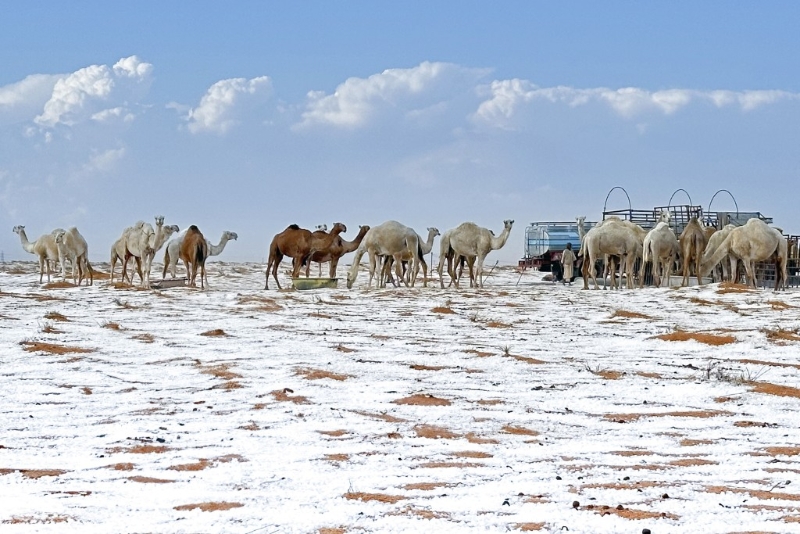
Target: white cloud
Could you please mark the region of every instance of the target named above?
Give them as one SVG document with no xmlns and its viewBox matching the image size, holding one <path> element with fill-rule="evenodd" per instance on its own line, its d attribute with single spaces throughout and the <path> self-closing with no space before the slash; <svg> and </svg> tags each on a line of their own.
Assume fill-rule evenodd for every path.
<svg viewBox="0 0 800 534">
<path fill-rule="evenodd" d="M 188 127 L 190 132 L 197 133 L 205 131 L 223 134 L 238 122 L 238 118 L 247 110 L 264 102 L 271 94 L 272 85 L 269 77 L 263 76 L 248 80 L 244 78 L 237 78 L 221 80 L 212 85 L 202 98 L 198 107 L 189 110 L 186 118 L 189 122 Z"/>
<path fill-rule="evenodd" d="M 788 100 L 800 100 L 800 94 L 774 90 L 737 92 L 724 90 L 706 91 L 687 89 L 673 89 L 654 91 L 633 87 L 626 87 L 617 89 L 601 88 L 582 89 L 563 86 L 541 88 L 525 80 L 514 79 L 493 81 L 490 85 L 479 88 L 479 93 L 486 97 L 472 116 L 473 120 L 499 128 L 511 128 L 517 111 L 524 105 L 538 99 L 556 103 L 562 103 L 575 107 L 597 102 L 607 105 L 624 118 L 632 118 L 646 113 L 659 112 L 666 115 L 673 114 L 693 102 L 710 102 L 717 107 L 737 105 L 744 111 L 750 111 L 758 107 Z"/>
<path fill-rule="evenodd" d="M 137 97 L 149 88 L 152 76 L 152 64 L 141 62 L 136 56 L 120 59 L 111 69 L 106 65 L 92 65 L 81 69 L 61 78 L 56 82 L 49 100 L 45 103 L 43 111 L 33 121 L 42 128 L 52 128 L 59 124 L 72 125 L 88 118 L 92 118 L 102 108 L 113 109 L 114 102 L 123 102 Z"/>
<path fill-rule="evenodd" d="M 88 162 L 83 165 L 82 174 L 102 173 L 106 173 L 114 169 L 116 163 L 124 157 L 126 152 L 125 148 L 120 148 L 116 149 L 110 149 L 93 154 L 90 158 Z"/>
<path fill-rule="evenodd" d="M 33 74 L 18 82 L 0 87 L 0 118 L 3 122 L 23 120 L 28 119 L 41 109 L 52 93 L 53 88 L 61 76 L 55 75 Z"/>
<path fill-rule="evenodd" d="M 114 108 L 106 109 L 92 115 L 91 119 L 98 122 L 105 123 L 119 120 L 125 122 L 130 122 L 135 119 L 135 115 L 125 108 L 120 106 Z"/>
<path fill-rule="evenodd" d="M 345 128 L 356 128 L 364 125 L 381 110 L 394 109 L 418 117 L 421 109 L 440 110 L 440 103 L 451 98 L 462 88 L 470 87 L 489 71 L 482 69 L 468 69 L 450 63 L 424 62 L 418 66 L 405 69 L 389 69 L 366 78 L 350 78 L 338 86 L 332 95 L 319 91 L 308 92 L 308 101 L 299 127 L 321 124 Z"/>
</svg>

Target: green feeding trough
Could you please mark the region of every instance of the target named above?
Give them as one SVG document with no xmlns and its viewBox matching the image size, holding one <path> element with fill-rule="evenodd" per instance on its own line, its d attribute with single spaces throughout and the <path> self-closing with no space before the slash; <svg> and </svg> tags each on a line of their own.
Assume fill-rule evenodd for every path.
<svg viewBox="0 0 800 534">
<path fill-rule="evenodd" d="M 293 287 L 297 290 L 305 290 L 325 288 L 336 288 L 337 286 L 338 278 L 292 278 Z"/>
</svg>

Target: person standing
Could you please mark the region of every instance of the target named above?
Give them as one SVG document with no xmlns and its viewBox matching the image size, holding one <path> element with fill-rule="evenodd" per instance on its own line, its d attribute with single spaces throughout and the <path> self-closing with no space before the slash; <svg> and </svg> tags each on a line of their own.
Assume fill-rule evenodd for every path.
<svg viewBox="0 0 800 534">
<path fill-rule="evenodd" d="M 571 243 L 567 243 L 565 250 L 562 253 L 561 261 L 562 265 L 563 273 L 562 283 L 567 283 L 571 284 L 573 279 L 574 264 L 576 259 L 576 257 L 572 249 Z"/>
</svg>

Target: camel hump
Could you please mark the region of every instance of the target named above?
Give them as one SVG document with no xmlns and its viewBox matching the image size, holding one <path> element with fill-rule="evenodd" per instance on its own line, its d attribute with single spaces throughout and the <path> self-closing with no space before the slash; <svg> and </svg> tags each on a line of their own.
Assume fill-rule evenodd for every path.
<svg viewBox="0 0 800 534">
<path fill-rule="evenodd" d="M 191 225 L 189 228 L 189 231 L 195 232 L 199 232 L 199 228 L 195 225 Z"/>
<path fill-rule="evenodd" d="M 288 226 L 287 229 L 296 230 L 300 230 L 300 227 L 296 224 L 292 224 Z"/>
</svg>

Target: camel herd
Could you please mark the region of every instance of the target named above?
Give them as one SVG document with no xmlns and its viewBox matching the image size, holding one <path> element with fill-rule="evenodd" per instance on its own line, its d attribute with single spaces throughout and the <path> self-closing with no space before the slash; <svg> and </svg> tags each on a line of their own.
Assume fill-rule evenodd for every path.
<svg viewBox="0 0 800 534">
<path fill-rule="evenodd" d="M 588 231 L 584 229 L 585 217 L 577 217 L 581 245 L 578 257 L 584 257 L 582 272 L 585 290 L 590 277 L 598 289 L 594 264 L 603 258 L 607 273 L 615 273 L 617 262 L 629 288 L 637 275 L 642 288 L 646 264 L 652 263 L 655 284 L 659 286 L 670 277 L 673 266 L 680 259 L 683 276 L 682 285 L 687 285 L 693 273 L 698 283 L 720 264 L 722 280 L 736 279 L 738 262 L 743 262 L 748 284 L 755 286 L 755 262 L 772 261 L 776 264 L 775 290 L 786 288 L 788 244 L 781 231 L 755 218 L 738 227 L 729 225 L 718 231 L 692 217 L 678 238 L 670 227 L 670 214 L 664 211 L 655 227 L 648 232 L 640 226 L 617 217 L 609 217 Z M 384 287 L 389 282 L 413 287 L 422 268 L 423 286 L 427 286 L 427 266 L 424 256 L 431 251 L 440 230 L 428 227 L 426 240 L 414 230 L 396 221 L 387 221 L 375 227 L 360 226 L 356 238 L 349 242 L 340 236 L 348 230 L 343 223 L 335 223 L 329 233 L 324 225 L 312 232 L 293 224 L 274 236 L 270 244 L 265 284 L 267 290 L 271 274 L 280 290 L 277 272 L 283 257 L 292 257 L 292 278 L 299 277 L 303 265 L 308 278 L 312 263 L 330 263 L 330 278 L 335 278 L 339 259 L 346 254 L 356 252 L 346 278 L 348 289 L 353 287 L 364 253 L 369 257 L 368 289 L 375 278 L 377 287 Z M 194 287 L 199 272 L 201 289 L 208 286 L 204 263 L 208 257 L 221 254 L 227 242 L 239 238 L 235 232 L 225 231 L 217 245 L 210 243 L 194 224 L 182 232 L 177 225 L 164 225 L 164 216 L 156 216 L 155 227 L 142 220 L 127 228 L 111 247 L 110 263 L 112 284 L 117 260 L 122 264 L 121 280 L 133 284 L 133 273 L 128 277 L 127 264 L 132 258 L 142 286 L 149 287 L 151 266 L 157 252 L 166 245 L 162 278 L 169 272 L 174 279 L 178 260 L 184 261 L 190 286 Z M 514 220 L 505 220 L 502 232 L 497 236 L 490 230 L 467 221 L 441 234 L 438 272 L 440 283 L 444 289 L 443 269 L 446 263 L 451 285 L 458 287 L 464 264 L 469 268 L 470 287 L 483 287 L 483 265 L 488 252 L 502 248 L 507 242 Z M 40 284 L 46 271 L 49 283 L 53 266 L 60 263 L 62 279 L 66 280 L 66 263 L 71 263 L 73 282 L 79 285 L 86 279 L 88 284 L 93 283 L 93 271 L 88 259 L 88 244 L 77 228 L 56 229 L 30 243 L 23 226 L 14 226 L 13 231 L 19 235 L 24 250 L 39 257 Z M 616 287 L 616 276 L 611 276 L 611 287 Z M 639 260 L 639 273 L 634 272 Z M 392 266 L 397 280 L 392 276 Z"/>
<path fill-rule="evenodd" d="M 133 274 L 128 278 L 127 265 L 132 257 L 142 286 L 150 287 L 150 270 L 156 253 L 166 244 L 163 278 L 169 269 L 175 279 L 177 262 L 180 258 L 185 264 L 190 285 L 195 286 L 197 272 L 201 273 L 201 288 L 206 286 L 205 261 L 207 257 L 221 254 L 229 240 L 235 240 L 239 237 L 235 232 L 225 231 L 218 245 L 209 242 L 194 224 L 182 233 L 177 225 L 164 226 L 164 216 L 155 216 L 155 227 L 141 220 L 123 231 L 121 237 L 115 241 L 111 248 L 110 261 L 110 280 L 113 284 L 116 262 L 121 261 L 122 269 L 121 280 L 133 284 Z M 75 226 L 66 230 L 59 228 L 41 236 L 33 242 L 29 241 L 24 226 L 14 226 L 13 231 L 19 235 L 24 251 L 37 255 L 39 262 L 41 284 L 46 271 L 48 283 L 51 279 L 51 273 L 55 265 L 60 265 L 62 278 L 66 281 L 66 262 L 71 264 L 73 282 L 79 285 L 86 279 L 89 286 L 93 283 L 93 270 L 88 260 L 88 244 Z"/>
<path fill-rule="evenodd" d="M 581 246 L 580 256 L 584 256 L 582 271 L 585 289 L 589 288 L 588 281 L 591 276 L 594 283 L 594 289 L 598 288 L 595 269 L 591 268 L 600 257 L 605 258 L 606 272 L 612 273 L 611 282 L 612 288 L 616 286 L 615 263 L 619 261 L 621 276 L 624 272 L 630 288 L 635 276 L 634 265 L 640 258 L 639 287 L 643 285 L 646 263 L 653 263 L 654 283 L 659 287 L 664 279 L 668 281 L 674 262 L 681 260 L 683 278 L 682 285 L 687 285 L 693 270 L 699 285 L 719 264 L 722 269 L 721 280 L 735 280 L 739 260 L 743 263 L 748 284 L 755 288 L 755 263 L 769 260 L 776 264 L 775 290 L 785 289 L 787 275 L 788 243 L 779 229 L 768 226 L 763 220 L 752 218 L 741 226 L 728 225 L 718 231 L 714 228 L 705 226 L 695 217 L 691 218 L 678 238 L 670 227 L 670 214 L 664 210 L 657 225 L 648 232 L 632 222 L 615 217 L 609 217 L 588 231 L 584 231 L 584 217 L 577 217 Z"/>
<path fill-rule="evenodd" d="M 346 241 L 339 235 L 347 231 L 345 224 L 336 223 L 330 232 L 320 228 L 312 232 L 293 224 L 274 237 L 270 244 L 265 286 L 268 290 L 270 272 L 280 290 L 281 286 L 277 276 L 278 265 L 285 256 L 293 259 L 292 277 L 297 279 L 304 264 L 308 275 L 311 262 L 321 263 L 330 261 L 330 277 L 335 278 L 338 261 L 345 254 L 355 251 L 355 256 L 347 276 L 347 287 L 352 288 L 357 276 L 361 259 L 366 252 L 369 258 L 369 289 L 374 278 L 378 287 L 385 287 L 387 282 L 396 283 L 391 275 L 393 265 L 398 280 L 407 286 L 414 286 L 421 267 L 423 271 L 423 285 L 427 287 L 427 265 L 423 257 L 432 250 L 434 239 L 441 234 L 437 228 L 427 228 L 428 236 L 425 241 L 415 230 L 396 221 L 387 221 L 375 227 L 361 226 L 354 241 Z M 471 286 L 483 287 L 483 264 L 488 253 L 501 248 L 505 245 L 514 221 L 506 219 L 502 233 L 498 237 L 489 229 L 480 227 L 471 222 L 466 222 L 444 233 L 440 243 L 440 259 L 439 268 L 440 284 L 444 287 L 442 275 L 443 266 L 446 261 L 452 284 L 459 288 L 459 276 L 455 271 L 453 260 L 468 266 Z"/>
<path fill-rule="evenodd" d="M 359 263 L 366 252 L 369 256 L 370 269 L 369 288 L 374 277 L 379 287 L 384 287 L 387 281 L 397 284 L 391 274 L 393 265 L 398 280 L 408 286 L 414 286 L 421 267 L 424 283 L 427 287 L 427 266 L 424 256 L 432 251 L 434 239 L 441 234 L 437 228 L 428 228 L 427 239 L 423 239 L 413 229 L 395 221 L 388 221 L 376 227 L 361 226 L 354 240 L 349 242 L 340 236 L 348 230 L 343 223 L 335 223 L 329 233 L 326 226 L 320 226 L 313 232 L 293 224 L 275 236 L 270 243 L 265 286 L 267 290 L 270 272 L 280 290 L 277 272 L 283 257 L 292 257 L 292 277 L 297 279 L 303 266 L 308 278 L 312 261 L 319 264 L 330 263 L 330 277 L 335 278 L 339 259 L 347 253 L 355 252 L 355 260 L 347 275 L 347 287 L 351 288 L 357 276 Z M 163 277 L 169 272 L 175 279 L 178 260 L 183 260 L 191 287 L 195 287 L 198 272 L 202 289 L 208 286 L 204 263 L 208 257 L 221 254 L 228 241 L 239 239 L 235 232 L 225 231 L 216 246 L 207 240 L 195 224 L 182 232 L 177 225 L 164 225 L 164 216 L 156 216 L 154 225 L 141 221 L 125 229 L 111 247 L 110 260 L 110 283 L 114 282 L 116 263 L 121 262 L 121 281 L 133 284 L 134 274 L 128 275 L 127 265 L 132 258 L 142 287 L 150 287 L 150 272 L 156 253 L 165 246 Z M 469 267 L 470 286 L 483 287 L 483 264 L 488 253 L 505 246 L 514 221 L 506 220 L 501 234 L 497 236 L 490 230 L 468 221 L 444 233 L 441 242 L 440 280 L 445 261 L 452 285 L 459 286 L 459 279 L 465 265 Z M 41 284 L 45 273 L 49 283 L 54 267 L 60 263 L 62 279 L 66 280 L 66 263 L 71 263 L 73 282 L 79 285 L 86 279 L 88 285 L 93 284 L 93 270 L 88 260 L 88 244 L 76 227 L 65 230 L 58 228 L 30 243 L 23 226 L 17 226 L 12 230 L 19 235 L 24 250 L 37 256 L 39 260 Z M 462 267 L 457 276 L 453 260 Z"/>
</svg>

